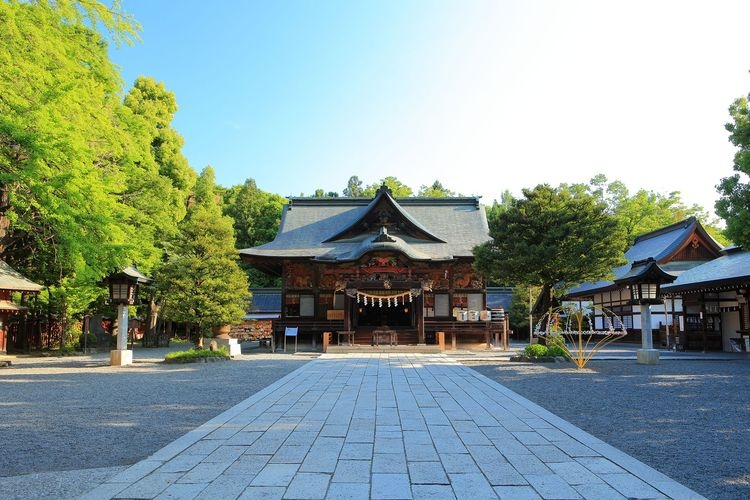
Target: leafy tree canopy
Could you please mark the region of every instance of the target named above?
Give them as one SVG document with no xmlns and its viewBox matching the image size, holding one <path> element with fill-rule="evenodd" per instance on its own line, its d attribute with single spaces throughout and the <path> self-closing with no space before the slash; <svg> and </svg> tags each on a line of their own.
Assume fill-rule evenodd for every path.
<svg viewBox="0 0 750 500">
<path fill-rule="evenodd" d="M 224 214 L 232 217 L 237 249 L 248 248 L 266 243 L 274 239 L 279 229 L 283 206 L 286 201 L 283 197 L 260 190 L 253 179 L 247 179 L 243 185 L 233 186 L 224 192 Z M 251 286 L 255 287 L 276 286 L 280 285 L 278 278 L 271 277 L 251 267 L 241 263 L 240 265 L 247 274 Z"/>
<path fill-rule="evenodd" d="M 352 176 L 348 181 L 347 186 L 343 191 L 343 197 L 364 197 L 364 190 L 362 181 L 356 176 Z"/>
<path fill-rule="evenodd" d="M 393 197 L 408 197 L 413 196 L 414 192 L 410 187 L 404 184 L 394 176 L 388 176 L 375 183 L 370 185 L 365 188 L 364 193 L 364 197 L 374 197 L 381 185 L 385 184 L 391 191 Z"/>
<path fill-rule="evenodd" d="M 733 168 L 737 174 L 721 179 L 717 189 L 721 196 L 715 205 L 716 213 L 726 221 L 726 235 L 737 244 L 745 248 L 750 248 L 750 181 L 748 177 L 750 173 L 750 108 L 748 104 L 749 96 L 736 99 L 728 110 L 733 121 L 725 125 L 729 134 L 729 141 L 739 149 L 735 154 Z"/>
<path fill-rule="evenodd" d="M 626 241 L 618 232 L 618 221 L 607 212 L 605 205 L 583 189 L 565 185 L 555 188 L 548 185 L 540 185 L 532 189 L 523 189 L 523 198 L 515 201 L 512 206 L 489 220 L 491 241 L 475 248 L 476 267 L 494 282 L 500 284 L 526 284 L 542 287 L 544 294 L 555 287 L 565 288 L 581 282 L 598 280 L 610 274 L 612 269 L 624 262 L 623 254 Z"/>
<path fill-rule="evenodd" d="M 617 180 L 609 182 L 604 174 L 599 174 L 592 178 L 586 189 L 595 197 L 606 204 L 608 212 L 618 220 L 619 229 L 624 235 L 629 245 L 633 243 L 637 236 L 685 219 L 690 216 L 695 216 L 709 233 L 722 244 L 726 245 L 727 241 L 717 223 L 702 207 L 696 204 L 689 206 L 682 201 L 680 192 L 676 191 L 665 194 L 640 189 L 632 195 L 622 181 Z"/>
<path fill-rule="evenodd" d="M 456 193 L 446 188 L 442 184 L 439 180 L 435 180 L 433 184 L 429 186 L 423 185 L 421 186 L 417 195 L 419 197 L 449 197 L 456 196 Z"/>
<path fill-rule="evenodd" d="M 92 2 L 30 2 L 0 1 L 0 162 L 0 182 L 9 190 L 12 208 L 8 213 L 10 229 L 3 241 L 6 258 L 30 277 L 45 284 L 92 284 L 108 270 L 121 266 L 133 259 L 137 247 L 130 245 L 135 236 L 132 228 L 121 222 L 132 217 L 132 209 L 116 196 L 125 181 L 119 166 L 127 140 L 119 126 L 121 106 L 118 93 L 122 84 L 116 68 L 109 60 L 103 38 L 84 22 L 95 15 L 106 25 L 109 21 L 102 5 Z M 124 16 L 109 26 L 130 32 L 120 25 Z"/>
</svg>

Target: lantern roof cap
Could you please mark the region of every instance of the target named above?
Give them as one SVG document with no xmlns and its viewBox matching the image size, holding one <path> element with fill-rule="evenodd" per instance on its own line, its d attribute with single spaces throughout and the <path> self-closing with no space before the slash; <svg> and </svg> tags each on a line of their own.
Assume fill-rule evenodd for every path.
<svg viewBox="0 0 750 500">
<path fill-rule="evenodd" d="M 119 272 L 111 274 L 105 278 L 105 282 L 120 281 L 126 281 L 142 285 L 146 285 L 150 284 L 154 281 L 140 272 L 134 264 L 126 267 Z"/>
<path fill-rule="evenodd" d="M 654 258 L 650 257 L 633 263 L 630 270 L 618 279 L 614 280 L 615 284 L 620 285 L 629 285 L 639 283 L 670 283 L 676 279 L 675 276 L 664 271 L 659 265 Z"/>
</svg>

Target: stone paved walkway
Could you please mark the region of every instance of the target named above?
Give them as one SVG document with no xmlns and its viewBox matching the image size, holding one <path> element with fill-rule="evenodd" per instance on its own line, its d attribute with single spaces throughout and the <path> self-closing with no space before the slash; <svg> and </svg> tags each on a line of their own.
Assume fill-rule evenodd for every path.
<svg viewBox="0 0 750 500">
<path fill-rule="evenodd" d="M 702 497 L 651 468 L 590 435 L 500 385 L 442 355 L 383 355 L 362 356 L 328 355 L 311 362 L 97 487 L 85 498 L 289 498 L 293 499 L 346 498 L 406 499 L 411 498 L 511 498 L 674 498 L 685 499 Z"/>
</svg>

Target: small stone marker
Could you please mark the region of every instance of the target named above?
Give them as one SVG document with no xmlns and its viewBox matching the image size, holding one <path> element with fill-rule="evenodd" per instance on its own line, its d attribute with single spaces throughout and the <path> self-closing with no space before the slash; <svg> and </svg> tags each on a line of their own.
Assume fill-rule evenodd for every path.
<svg viewBox="0 0 750 500">
<path fill-rule="evenodd" d="M 216 340 L 212 340 L 209 345 L 210 352 L 211 351 L 217 351 L 218 349 L 218 344 Z"/>
</svg>

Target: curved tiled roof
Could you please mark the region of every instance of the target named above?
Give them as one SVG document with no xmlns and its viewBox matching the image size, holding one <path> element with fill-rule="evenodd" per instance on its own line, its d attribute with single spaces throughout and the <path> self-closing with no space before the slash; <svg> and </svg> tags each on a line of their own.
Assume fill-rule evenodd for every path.
<svg viewBox="0 0 750 500">
<path fill-rule="evenodd" d="M 707 289 L 731 286 L 750 286 L 750 251 L 740 251 L 736 249 L 723 256 L 695 267 L 681 274 L 672 284 L 662 286 L 662 292 L 666 294 L 687 291 L 694 289 Z"/>
<path fill-rule="evenodd" d="M 603 291 L 617 287 L 614 281 L 621 279 L 630 271 L 633 263 L 651 258 L 658 262 L 668 258 L 685 244 L 694 232 L 698 231 L 709 244 L 715 245 L 715 249 L 718 253 L 719 246 L 705 231 L 695 217 L 690 217 L 684 220 L 654 231 L 638 236 L 633 244 L 625 253 L 627 263 L 612 270 L 614 279 L 585 283 L 571 289 L 566 296 L 572 298 L 585 297 L 597 292 Z M 669 262 L 660 264 L 664 270 L 673 275 L 679 275 L 687 268 L 695 266 L 697 262 Z"/>
<path fill-rule="evenodd" d="M 373 208 L 372 199 L 366 198 L 291 198 L 289 204 L 284 207 L 280 229 L 275 239 L 269 243 L 240 251 L 241 257 L 266 259 L 289 258 L 310 258 L 322 260 L 350 259 L 359 252 L 382 249 L 395 250 L 420 259 L 443 260 L 450 257 L 473 257 L 473 247 L 490 240 L 485 212 L 476 197 L 462 198 L 405 198 L 393 199 L 401 214 L 420 228 L 416 235 L 402 224 L 390 230 L 390 237 L 397 241 L 379 247 L 373 244 L 373 239 L 379 235 L 380 226 L 363 229 L 361 234 L 353 235 L 346 239 L 337 239 L 350 228 L 357 226 Z"/>
<path fill-rule="evenodd" d="M 27 292 L 37 292 L 41 291 L 43 287 L 33 282 L 14 269 L 4 261 L 0 260 L 0 289 L 7 290 Z"/>
</svg>

